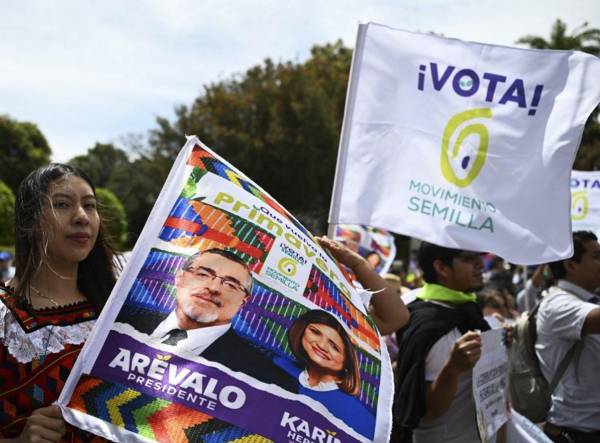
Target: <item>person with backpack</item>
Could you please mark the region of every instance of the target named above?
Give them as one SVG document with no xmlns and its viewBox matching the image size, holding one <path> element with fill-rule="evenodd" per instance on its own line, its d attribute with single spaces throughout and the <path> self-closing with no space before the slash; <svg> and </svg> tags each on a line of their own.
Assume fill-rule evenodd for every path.
<svg viewBox="0 0 600 443">
<path fill-rule="evenodd" d="M 551 263 L 550 268 L 558 283 L 550 289 L 549 293 L 542 301 L 537 312 L 535 349 L 543 377 L 547 380 L 552 380 L 560 370 L 564 372 L 557 382 L 556 387 L 551 394 L 550 406 L 544 431 L 554 442 L 585 443 L 600 442 L 600 386 L 597 375 L 600 370 L 600 298 L 593 293 L 600 287 L 600 245 L 595 234 L 586 230 L 573 233 L 574 254 L 571 258 Z M 580 341 L 580 352 L 575 352 Z"/>
<path fill-rule="evenodd" d="M 441 442 L 454 443 L 479 443 L 472 383 L 472 369 L 481 355 L 482 350 L 480 332 L 491 329 L 484 318 L 473 291 L 480 289 L 482 285 L 483 264 L 480 253 L 443 247 L 423 241 L 418 254 L 418 261 L 426 284 L 417 294 L 417 299 L 407 306 L 410 312 L 409 324 L 397 332 L 399 353 L 393 414 L 394 418 L 391 442 L 396 443 L 414 442 L 419 443 Z"/>
</svg>

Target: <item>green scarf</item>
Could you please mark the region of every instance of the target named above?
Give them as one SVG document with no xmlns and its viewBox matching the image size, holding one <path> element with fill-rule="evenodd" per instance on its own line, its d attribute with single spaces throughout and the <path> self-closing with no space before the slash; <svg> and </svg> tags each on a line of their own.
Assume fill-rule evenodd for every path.
<svg viewBox="0 0 600 443">
<path fill-rule="evenodd" d="M 473 293 L 466 293 L 450 289 L 441 285 L 425 283 L 425 284 L 417 296 L 418 299 L 431 301 L 431 300 L 451 303 L 460 304 L 471 302 L 476 302 L 476 295 Z"/>
</svg>

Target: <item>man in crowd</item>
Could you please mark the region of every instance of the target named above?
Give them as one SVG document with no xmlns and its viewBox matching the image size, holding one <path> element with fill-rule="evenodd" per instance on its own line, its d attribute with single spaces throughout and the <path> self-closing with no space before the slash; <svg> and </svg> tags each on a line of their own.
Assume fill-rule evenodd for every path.
<svg viewBox="0 0 600 443">
<path fill-rule="evenodd" d="M 551 380 L 568 351 L 577 343 L 581 342 L 580 354 L 572 359 L 564 373 L 551 398 L 551 406 L 545 428 L 546 433 L 556 442 L 585 443 L 600 442 L 600 385 L 596 376 L 600 370 L 600 307 L 598 297 L 593 294 L 600 286 L 600 247 L 596 235 L 590 232 L 581 231 L 573 233 L 574 255 L 569 259 L 551 263 L 550 267 L 554 276 L 558 281 L 541 303 L 537 316 L 537 331 L 536 352 L 539 359 L 542 372 L 546 380 Z"/>
<path fill-rule="evenodd" d="M 394 427 L 391 441 L 395 443 L 418 442 L 479 443 L 472 387 L 472 369 L 481 354 L 481 341 L 479 331 L 490 329 L 477 305 L 476 296 L 472 292 L 482 287 L 483 262 L 479 253 L 443 247 L 423 242 L 418 253 L 418 260 L 426 284 L 417 296 L 417 300 L 408 305 L 410 316 L 409 324 L 398 332 L 399 352 L 397 375 L 397 386 L 394 404 Z"/>
</svg>

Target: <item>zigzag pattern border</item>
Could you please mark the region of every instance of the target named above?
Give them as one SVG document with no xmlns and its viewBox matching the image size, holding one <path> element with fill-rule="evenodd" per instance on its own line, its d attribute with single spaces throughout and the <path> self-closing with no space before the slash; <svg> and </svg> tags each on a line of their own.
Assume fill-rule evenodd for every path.
<svg viewBox="0 0 600 443">
<path fill-rule="evenodd" d="M 82 374 L 71 397 L 68 407 L 155 441 L 163 443 L 190 443 L 194 442 L 213 443 L 273 443 L 269 439 L 177 403 L 155 398 L 126 386 L 86 374 Z"/>
</svg>

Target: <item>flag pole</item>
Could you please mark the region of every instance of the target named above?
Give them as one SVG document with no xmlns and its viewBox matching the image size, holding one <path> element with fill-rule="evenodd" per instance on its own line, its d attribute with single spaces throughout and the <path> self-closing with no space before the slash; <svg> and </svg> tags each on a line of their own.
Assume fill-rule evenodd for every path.
<svg viewBox="0 0 600 443">
<path fill-rule="evenodd" d="M 359 24 L 355 48 L 353 52 L 349 76 L 344 113 L 337 159 L 329 214 L 327 236 L 333 237 L 336 224 L 339 224 L 339 217 L 341 201 L 342 187 L 347 161 L 347 147 L 349 142 L 351 129 L 351 123 L 354 112 L 356 92 L 358 85 L 358 72 L 357 65 L 362 59 L 364 43 L 368 24 Z"/>
</svg>

